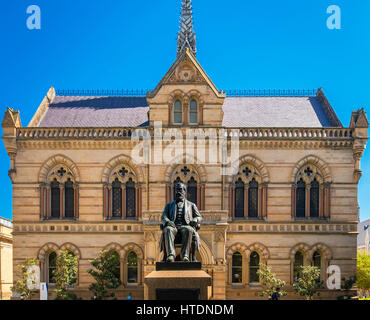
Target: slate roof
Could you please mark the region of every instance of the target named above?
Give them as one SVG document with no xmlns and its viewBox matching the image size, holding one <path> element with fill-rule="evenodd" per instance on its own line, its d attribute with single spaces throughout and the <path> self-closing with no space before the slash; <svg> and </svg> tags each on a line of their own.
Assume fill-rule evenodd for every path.
<svg viewBox="0 0 370 320">
<path fill-rule="evenodd" d="M 223 108 L 224 114 L 223 125 L 226 127 L 314 127 L 331 127 L 333 126 L 317 97 L 231 97 L 226 99 Z"/>
<path fill-rule="evenodd" d="M 56 96 L 41 119 L 38 127 L 135 127 L 148 125 L 148 115 L 149 107 L 145 97 L 124 97 L 108 96 L 104 97 L 74 96 Z M 317 97 L 227 97 L 223 107 L 224 116 L 223 123 L 224 127 L 336 127 L 330 120 L 326 110 Z"/>
<path fill-rule="evenodd" d="M 148 125 L 148 115 L 149 107 L 145 97 L 99 97 L 95 96 L 91 97 L 81 96 L 56 96 L 53 100 L 38 126 L 41 127 L 135 127 Z"/>
</svg>

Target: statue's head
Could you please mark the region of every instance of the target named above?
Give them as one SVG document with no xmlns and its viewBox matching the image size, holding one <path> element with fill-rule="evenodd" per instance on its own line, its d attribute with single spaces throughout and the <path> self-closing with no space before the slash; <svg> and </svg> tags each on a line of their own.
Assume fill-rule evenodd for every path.
<svg viewBox="0 0 370 320">
<path fill-rule="evenodd" d="M 175 200 L 178 201 L 183 201 L 185 199 L 186 191 L 186 187 L 183 183 L 179 182 L 178 181 L 175 185 Z"/>
</svg>

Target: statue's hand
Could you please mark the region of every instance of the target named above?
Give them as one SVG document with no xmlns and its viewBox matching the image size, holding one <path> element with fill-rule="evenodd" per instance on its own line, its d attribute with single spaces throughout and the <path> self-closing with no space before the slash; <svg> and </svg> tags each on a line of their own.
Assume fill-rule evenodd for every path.
<svg viewBox="0 0 370 320">
<path fill-rule="evenodd" d="M 195 221 L 190 221 L 190 226 L 194 228 L 196 228 L 196 227 L 198 223 Z"/>
<path fill-rule="evenodd" d="M 169 226 L 173 227 L 171 228 L 176 228 L 176 226 L 174 222 L 170 221 L 169 220 L 166 224 L 166 227 Z"/>
</svg>

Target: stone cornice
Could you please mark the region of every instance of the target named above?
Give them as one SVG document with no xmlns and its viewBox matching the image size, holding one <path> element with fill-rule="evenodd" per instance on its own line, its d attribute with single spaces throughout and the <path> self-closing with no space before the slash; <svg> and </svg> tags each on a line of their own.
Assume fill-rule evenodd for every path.
<svg viewBox="0 0 370 320">
<path fill-rule="evenodd" d="M 52 148 L 65 149 L 112 149 L 131 148 L 139 142 L 130 140 L 136 134 L 139 138 L 148 134 L 153 138 L 153 127 L 146 128 L 17 128 L 17 147 L 21 149 L 48 149 Z M 342 128 L 220 128 L 203 126 L 202 128 L 195 128 L 204 130 L 211 129 L 219 129 L 223 130 L 229 141 L 237 132 L 241 148 L 266 149 L 314 149 L 337 148 L 352 148 L 355 140 L 352 136 L 352 129 Z M 186 132 L 187 129 L 195 129 L 183 127 L 179 128 L 168 127 L 162 129 L 175 132 L 181 130 L 185 142 Z M 163 142 L 164 146 L 172 142 Z"/>
</svg>

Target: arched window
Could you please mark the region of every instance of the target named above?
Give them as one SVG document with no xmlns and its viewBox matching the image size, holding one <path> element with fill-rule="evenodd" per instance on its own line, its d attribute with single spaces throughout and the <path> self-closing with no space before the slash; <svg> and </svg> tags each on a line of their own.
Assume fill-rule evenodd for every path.
<svg viewBox="0 0 370 320">
<path fill-rule="evenodd" d="M 127 258 L 127 283 L 130 284 L 137 284 L 138 282 L 138 258 L 136 253 L 131 251 L 131 252 L 128 253 Z"/>
<path fill-rule="evenodd" d="M 189 113 L 189 123 L 192 124 L 198 124 L 198 105 L 196 100 L 191 100 L 190 104 Z"/>
<path fill-rule="evenodd" d="M 310 195 L 310 217 L 313 218 L 318 218 L 319 216 L 319 195 L 320 191 L 319 184 L 316 179 L 315 180 L 311 182 Z"/>
<path fill-rule="evenodd" d="M 253 218 L 258 217 L 258 184 L 254 178 L 249 184 L 248 195 L 248 217 L 249 217 Z"/>
<path fill-rule="evenodd" d="M 320 252 L 316 251 L 315 251 L 313 255 L 313 266 L 318 267 L 321 271 L 321 256 Z"/>
<path fill-rule="evenodd" d="M 122 191 L 121 182 L 120 182 L 117 177 L 114 182 L 112 184 L 112 216 L 113 218 L 117 218 L 122 217 Z"/>
<path fill-rule="evenodd" d="M 249 282 L 252 283 L 258 283 L 259 281 L 259 275 L 258 277 L 257 271 L 259 270 L 260 258 L 258 253 L 256 252 L 252 252 L 250 256 L 249 269 Z"/>
<path fill-rule="evenodd" d="M 174 123 L 177 124 L 182 124 L 183 121 L 182 116 L 183 118 L 182 106 L 182 102 L 180 100 L 176 100 L 174 104 Z"/>
<path fill-rule="evenodd" d="M 65 217 L 69 218 L 73 218 L 74 217 L 75 201 L 75 193 L 73 183 L 69 178 L 68 180 L 65 184 Z"/>
<path fill-rule="evenodd" d="M 198 201 L 197 203 L 197 183 L 193 177 L 192 176 L 188 183 L 187 190 L 187 199 L 191 202 L 197 205 Z"/>
<path fill-rule="evenodd" d="M 298 251 L 295 255 L 294 262 L 294 268 L 293 273 L 294 271 L 293 280 L 296 281 L 297 281 L 300 276 L 302 267 L 304 263 L 304 258 L 302 252 Z"/>
<path fill-rule="evenodd" d="M 41 183 L 40 190 L 40 215 L 41 219 L 69 219 L 78 218 L 78 185 L 75 180 L 71 170 L 66 167 L 57 166 L 45 175 L 45 180 Z"/>
<path fill-rule="evenodd" d="M 71 276 L 71 283 L 72 285 L 76 284 L 77 280 L 77 274 L 75 271 Z M 71 257 L 75 257 L 75 255 L 72 251 L 68 251 L 68 255 Z"/>
<path fill-rule="evenodd" d="M 48 256 L 48 261 L 47 272 L 48 278 L 47 276 L 48 282 L 48 283 L 52 284 L 56 283 L 55 282 L 54 270 L 56 269 L 56 264 L 57 256 L 56 252 L 50 252 Z"/>
<path fill-rule="evenodd" d="M 51 217 L 54 218 L 60 218 L 60 195 L 61 197 L 60 190 L 60 185 L 56 178 L 54 179 L 51 184 L 50 186 L 51 190 Z"/>
<path fill-rule="evenodd" d="M 306 186 L 305 182 L 301 179 L 300 180 L 297 184 L 296 195 L 296 216 L 300 218 L 304 218 L 305 217 L 306 207 Z"/>
<path fill-rule="evenodd" d="M 240 218 L 244 217 L 244 184 L 242 180 L 240 179 L 236 182 L 235 187 L 235 216 L 236 218 Z"/>
<path fill-rule="evenodd" d="M 126 184 L 126 217 L 129 218 L 134 218 L 136 215 L 136 193 L 135 184 L 132 180 L 131 177 L 128 182 Z"/>
<path fill-rule="evenodd" d="M 242 255 L 238 252 L 235 252 L 232 257 L 232 283 L 242 283 L 243 279 L 242 265 L 243 263 Z"/>
</svg>

